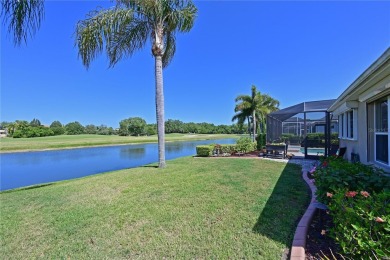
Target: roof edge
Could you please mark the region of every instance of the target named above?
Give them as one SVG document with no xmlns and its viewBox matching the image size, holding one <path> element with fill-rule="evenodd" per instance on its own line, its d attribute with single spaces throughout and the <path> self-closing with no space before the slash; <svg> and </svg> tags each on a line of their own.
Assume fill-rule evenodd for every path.
<svg viewBox="0 0 390 260">
<path fill-rule="evenodd" d="M 390 47 L 388 47 L 385 52 L 370 65 L 358 78 L 354 80 L 350 86 L 342 93 L 330 107 L 327 111 L 334 111 L 336 107 L 338 107 L 343 100 L 360 86 L 361 83 L 373 74 L 384 64 L 390 60 Z"/>
</svg>

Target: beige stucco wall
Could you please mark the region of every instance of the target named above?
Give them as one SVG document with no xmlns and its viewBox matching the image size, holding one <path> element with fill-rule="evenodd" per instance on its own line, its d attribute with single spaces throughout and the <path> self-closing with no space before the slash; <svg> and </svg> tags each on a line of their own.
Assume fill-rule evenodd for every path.
<svg viewBox="0 0 390 260">
<path fill-rule="evenodd" d="M 359 154 L 360 160 L 363 163 L 368 163 L 367 158 L 367 146 L 365 145 L 361 145 L 367 143 L 367 112 L 366 103 L 360 102 L 359 101 L 359 105 L 357 109 L 358 120 L 357 125 L 357 131 L 358 131 L 356 140 L 340 139 L 340 147 L 347 147 L 346 153 L 344 157 L 345 159 L 350 160 L 351 160 L 351 153 L 354 153 Z M 362 144 L 359 146 L 359 143 Z"/>
</svg>

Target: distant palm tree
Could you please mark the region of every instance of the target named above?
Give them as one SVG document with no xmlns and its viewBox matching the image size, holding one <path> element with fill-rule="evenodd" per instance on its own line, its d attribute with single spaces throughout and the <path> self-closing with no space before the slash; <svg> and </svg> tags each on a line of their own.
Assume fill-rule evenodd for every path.
<svg viewBox="0 0 390 260">
<path fill-rule="evenodd" d="M 23 42 L 27 42 L 28 36 L 32 37 L 40 27 L 42 21 L 44 17 L 44 0 L 1 0 L 1 15 L 3 19 L 3 23 L 8 25 L 8 33 L 13 35 L 13 41 L 16 46 L 19 46 Z"/>
<path fill-rule="evenodd" d="M 76 31 L 76 44 L 79 50 L 79 57 L 81 57 L 83 64 L 88 68 L 91 62 L 96 56 L 102 52 L 104 47 L 110 62 L 110 67 L 112 67 L 121 59 L 125 57 L 130 57 L 134 52 L 143 48 L 150 38 L 152 45 L 152 53 L 155 59 L 156 103 L 156 112 L 158 132 L 158 141 L 159 167 L 162 168 L 166 166 L 165 159 L 165 139 L 164 116 L 163 75 L 162 69 L 168 65 L 174 56 L 176 48 L 175 37 L 175 32 L 188 32 L 193 27 L 197 11 L 197 9 L 191 0 L 117 0 L 116 6 L 109 9 L 101 9 L 91 12 L 86 20 L 78 21 Z"/>
<path fill-rule="evenodd" d="M 264 131 L 265 119 L 267 114 L 274 111 L 278 110 L 279 102 L 266 94 L 262 94 L 257 90 L 256 86 L 253 85 L 251 89 L 251 95 L 240 95 L 236 97 L 235 101 L 240 103 L 236 104 L 235 110 L 236 114 L 233 116 L 232 121 L 238 120 L 238 124 L 242 124 L 247 118 L 248 122 L 248 126 L 252 121 L 252 130 L 253 132 L 252 136 L 252 140 L 255 141 L 257 130 L 257 121 L 263 126 L 261 131 Z"/>
<path fill-rule="evenodd" d="M 250 109 L 244 108 L 242 107 L 241 103 L 235 106 L 235 110 L 236 114 L 233 116 L 232 121 L 236 121 L 237 119 L 237 123 L 241 128 L 242 126 L 247 119 L 248 128 L 248 132 L 251 138 L 251 122 L 250 124 L 251 113 Z"/>
<path fill-rule="evenodd" d="M 266 119 L 268 114 L 273 112 L 279 110 L 279 101 L 271 97 L 267 94 L 261 94 L 261 100 L 258 105 L 257 108 L 256 114 L 258 118 L 256 119 L 259 123 L 259 127 L 260 133 L 265 133 L 266 131 Z"/>
</svg>

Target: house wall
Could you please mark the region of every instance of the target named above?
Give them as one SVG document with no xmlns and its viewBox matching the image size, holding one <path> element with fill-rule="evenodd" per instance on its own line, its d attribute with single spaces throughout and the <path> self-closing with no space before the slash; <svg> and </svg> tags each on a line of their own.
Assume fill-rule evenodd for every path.
<svg viewBox="0 0 390 260">
<path fill-rule="evenodd" d="M 376 136 L 381 135 L 387 135 L 390 139 L 390 132 L 376 131 L 376 121 L 375 102 L 382 98 L 390 97 L 390 48 L 388 48 L 378 59 L 355 80 L 339 97 L 328 110 L 335 116 L 340 116 L 344 122 L 344 128 L 340 135 L 340 147 L 347 147 L 345 159 L 351 160 L 351 152 L 359 155 L 360 162 L 367 164 L 374 165 L 390 173 L 390 164 L 376 162 L 376 150 L 377 145 Z M 347 139 L 351 132 L 345 133 L 346 125 L 350 126 L 350 122 L 344 120 L 351 120 L 350 111 L 353 111 L 354 130 L 353 140 Z M 387 122 L 390 122 L 390 116 L 388 116 Z M 386 149 L 390 150 L 390 143 Z M 378 146 L 382 148 L 387 146 Z"/>
<path fill-rule="evenodd" d="M 365 102 L 359 102 L 357 110 L 358 119 L 357 126 L 357 140 L 340 139 L 340 147 L 347 147 L 346 153 L 343 159 L 352 160 L 351 152 L 352 153 L 358 154 L 361 162 L 365 164 L 369 163 L 368 162 L 367 151 L 367 146 L 362 144 L 367 144 L 367 106 Z"/>
</svg>

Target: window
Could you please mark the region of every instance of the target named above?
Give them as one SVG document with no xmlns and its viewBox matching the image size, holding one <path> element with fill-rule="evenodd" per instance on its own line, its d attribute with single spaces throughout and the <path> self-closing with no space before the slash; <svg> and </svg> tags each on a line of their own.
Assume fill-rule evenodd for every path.
<svg viewBox="0 0 390 260">
<path fill-rule="evenodd" d="M 347 118 L 347 138 L 353 139 L 354 131 L 353 131 L 354 129 L 353 110 L 346 112 Z"/>
<path fill-rule="evenodd" d="M 338 118 L 339 118 L 339 138 L 342 138 L 344 135 L 344 131 L 343 122 L 344 114 L 340 114 Z"/>
<path fill-rule="evenodd" d="M 344 139 L 351 139 L 356 140 L 357 138 L 357 117 L 356 115 L 357 111 L 356 109 L 352 109 L 340 115 L 339 116 L 339 127 L 340 129 L 339 134 L 339 138 Z"/>
<path fill-rule="evenodd" d="M 389 118 L 388 107 L 389 97 L 385 97 L 375 102 L 375 117 L 374 115 L 375 121 L 374 135 L 375 157 L 375 161 L 385 164 L 389 165 L 389 133 L 388 124 Z"/>
</svg>

